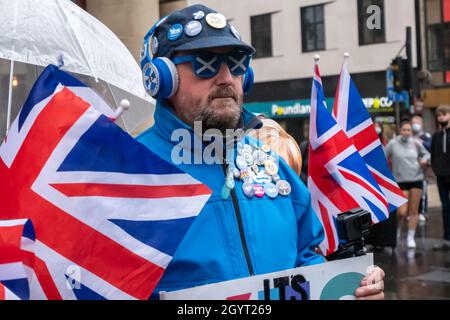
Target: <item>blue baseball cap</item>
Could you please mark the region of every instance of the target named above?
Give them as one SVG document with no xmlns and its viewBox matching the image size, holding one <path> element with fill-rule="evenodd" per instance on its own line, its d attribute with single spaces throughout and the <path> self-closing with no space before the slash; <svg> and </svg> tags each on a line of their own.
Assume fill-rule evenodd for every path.
<svg viewBox="0 0 450 320">
<path fill-rule="evenodd" d="M 148 50 L 152 52 L 153 58 L 162 57 L 172 58 L 176 52 L 183 51 L 215 48 L 220 47 L 235 47 L 250 54 L 254 54 L 256 50 L 250 45 L 242 41 L 241 37 L 236 28 L 228 23 L 224 15 L 203 5 L 192 5 L 181 10 L 175 11 L 162 19 L 150 30 L 145 38 Z"/>
</svg>

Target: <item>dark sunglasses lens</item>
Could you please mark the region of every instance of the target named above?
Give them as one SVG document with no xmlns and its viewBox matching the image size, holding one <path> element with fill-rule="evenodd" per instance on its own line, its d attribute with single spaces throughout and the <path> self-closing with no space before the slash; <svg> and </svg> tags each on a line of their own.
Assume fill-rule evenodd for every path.
<svg viewBox="0 0 450 320">
<path fill-rule="evenodd" d="M 202 53 L 194 56 L 194 60 L 192 64 L 193 65 L 194 73 L 199 77 L 205 78 L 209 78 L 215 76 L 220 68 L 221 62 L 219 56 L 213 54 L 207 53 Z"/>
<path fill-rule="evenodd" d="M 250 63 L 251 56 L 247 54 L 239 52 L 235 52 L 230 54 L 229 54 L 227 58 L 227 64 L 229 68 L 231 73 L 236 76 L 244 75 L 247 71 Z"/>
</svg>

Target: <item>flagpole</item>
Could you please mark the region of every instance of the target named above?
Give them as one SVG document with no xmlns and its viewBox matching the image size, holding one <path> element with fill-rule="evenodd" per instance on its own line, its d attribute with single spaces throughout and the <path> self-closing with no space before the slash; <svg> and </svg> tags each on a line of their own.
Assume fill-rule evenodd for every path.
<svg viewBox="0 0 450 320">
<path fill-rule="evenodd" d="M 7 115 L 6 130 L 6 134 L 7 136 L 10 126 L 11 121 L 12 103 L 13 87 L 14 65 L 14 61 L 15 60 L 11 59 L 10 66 L 10 70 L 9 85 L 8 92 L 7 111 Z"/>
</svg>

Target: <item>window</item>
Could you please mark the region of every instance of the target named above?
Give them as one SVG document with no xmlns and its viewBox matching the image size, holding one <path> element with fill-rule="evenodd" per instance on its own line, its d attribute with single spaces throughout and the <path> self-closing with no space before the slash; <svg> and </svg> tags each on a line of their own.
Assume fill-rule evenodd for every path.
<svg viewBox="0 0 450 320">
<path fill-rule="evenodd" d="M 302 52 L 308 52 L 321 50 L 325 50 L 325 34 L 324 11 L 324 7 L 325 6 L 321 5 L 306 7 L 301 8 L 301 12 L 302 44 Z"/>
<path fill-rule="evenodd" d="M 357 0 L 358 14 L 359 45 L 365 45 L 381 43 L 385 43 L 385 29 L 384 6 L 384 0 Z"/>
<path fill-rule="evenodd" d="M 256 50 L 254 58 L 272 57 L 272 37 L 271 18 L 271 14 L 263 14 L 265 15 L 251 16 L 251 37 L 252 45 Z"/>
<path fill-rule="evenodd" d="M 441 72 L 445 81 L 443 82 L 447 82 L 447 74 L 450 69 L 450 20 L 445 12 L 449 10 L 450 4 L 450 0 L 426 0 L 425 5 L 427 52 L 428 69 L 432 72 Z"/>
</svg>

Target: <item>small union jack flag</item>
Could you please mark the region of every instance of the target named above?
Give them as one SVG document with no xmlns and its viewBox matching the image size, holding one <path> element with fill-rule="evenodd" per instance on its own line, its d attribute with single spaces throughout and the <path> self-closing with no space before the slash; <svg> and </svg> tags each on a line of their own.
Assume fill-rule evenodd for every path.
<svg viewBox="0 0 450 320">
<path fill-rule="evenodd" d="M 336 94 L 333 109 L 333 114 L 336 120 L 351 140 L 363 158 L 373 176 L 388 200 L 390 213 L 407 201 L 403 193 L 396 182 L 391 172 L 380 140 L 376 132 L 370 115 L 366 108 L 360 95 L 347 69 L 347 60 L 343 64 Z"/>
<path fill-rule="evenodd" d="M 353 144 L 336 122 L 327 108 L 318 66 L 316 63 L 312 89 L 311 104 L 310 127 L 309 170 L 308 187 L 311 193 L 313 207 L 324 227 L 326 237 L 320 245 L 321 250 L 326 256 L 338 250 L 339 240 L 335 223 L 335 219 L 338 214 L 359 207 L 369 211 L 372 217 L 372 221 L 377 222 L 385 219 L 388 215 L 388 205 L 384 195 Z"/>
</svg>

